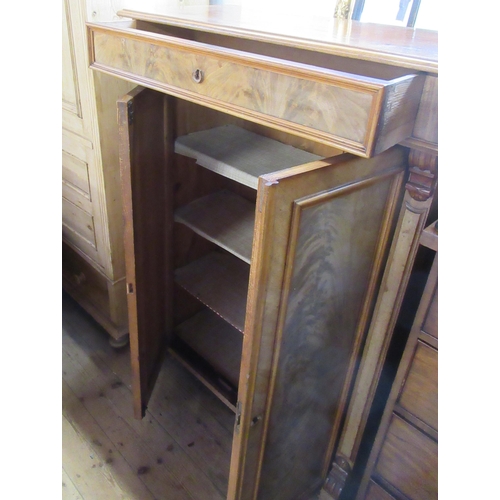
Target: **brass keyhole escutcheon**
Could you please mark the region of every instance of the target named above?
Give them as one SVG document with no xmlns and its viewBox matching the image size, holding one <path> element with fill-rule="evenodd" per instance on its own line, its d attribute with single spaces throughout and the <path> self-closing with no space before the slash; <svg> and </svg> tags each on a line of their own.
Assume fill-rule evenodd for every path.
<svg viewBox="0 0 500 500">
<path fill-rule="evenodd" d="M 192 74 L 193 81 L 196 83 L 201 83 L 203 79 L 203 71 L 199 69 L 195 69 Z"/>
</svg>

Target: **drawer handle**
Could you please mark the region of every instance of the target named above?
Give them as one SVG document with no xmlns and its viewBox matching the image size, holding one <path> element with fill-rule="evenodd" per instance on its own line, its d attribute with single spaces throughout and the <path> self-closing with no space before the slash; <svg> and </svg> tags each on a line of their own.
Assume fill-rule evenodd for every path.
<svg viewBox="0 0 500 500">
<path fill-rule="evenodd" d="M 203 79 L 203 71 L 199 69 L 195 69 L 192 74 L 193 81 L 196 83 L 201 83 Z"/>
</svg>

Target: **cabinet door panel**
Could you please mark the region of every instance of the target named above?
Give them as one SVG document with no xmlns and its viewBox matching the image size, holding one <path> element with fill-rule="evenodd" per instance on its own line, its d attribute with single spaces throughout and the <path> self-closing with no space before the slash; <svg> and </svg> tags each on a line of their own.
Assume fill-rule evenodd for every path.
<svg viewBox="0 0 500 500">
<path fill-rule="evenodd" d="M 66 119 L 71 122 L 76 132 L 82 132 L 83 130 L 81 105 L 75 54 L 74 25 L 78 24 L 72 21 L 70 5 L 70 0 L 62 0 L 63 13 L 62 20 L 62 96 L 63 120 L 65 114 L 70 117 Z M 72 14 L 75 18 L 78 13 Z"/>
<path fill-rule="evenodd" d="M 124 241 L 126 252 L 127 303 L 128 303 L 134 406 L 135 417 L 139 418 L 143 415 L 157 376 L 171 330 L 172 309 L 172 271 L 169 239 L 171 238 L 172 220 L 169 180 L 169 153 L 171 149 L 166 140 L 170 135 L 166 124 L 170 123 L 168 97 L 152 91 L 136 88 L 118 101 L 118 109 L 120 148 L 120 167 L 122 182 L 124 221 Z"/>
<path fill-rule="evenodd" d="M 256 227 L 254 241 L 240 383 L 241 418 L 235 434 L 229 490 L 231 498 L 296 498 L 309 493 L 323 481 L 339 425 L 357 350 L 365 329 L 396 203 L 400 193 L 404 154 L 399 148 L 371 160 L 354 159 L 348 154 L 261 177 L 258 191 Z"/>
</svg>

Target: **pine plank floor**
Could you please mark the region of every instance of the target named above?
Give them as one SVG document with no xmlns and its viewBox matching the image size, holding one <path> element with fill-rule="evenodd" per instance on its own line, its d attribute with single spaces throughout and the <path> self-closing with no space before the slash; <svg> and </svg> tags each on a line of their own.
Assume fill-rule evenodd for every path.
<svg viewBox="0 0 500 500">
<path fill-rule="evenodd" d="M 234 414 L 174 359 L 167 356 L 160 372 L 145 418 L 141 420 L 134 419 L 132 408 L 131 376 L 128 346 L 117 350 L 109 345 L 107 333 L 75 302 L 63 292 L 62 308 L 62 500 L 224 500 L 226 496 L 234 418 Z"/>
</svg>

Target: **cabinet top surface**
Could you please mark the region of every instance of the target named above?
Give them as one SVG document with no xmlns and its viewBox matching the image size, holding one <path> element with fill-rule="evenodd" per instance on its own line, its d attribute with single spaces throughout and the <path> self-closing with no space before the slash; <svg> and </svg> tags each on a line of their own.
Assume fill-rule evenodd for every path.
<svg viewBox="0 0 500 500">
<path fill-rule="evenodd" d="M 169 7 L 161 6 L 149 7 L 147 11 L 134 10 L 139 3 L 130 1 L 125 9 L 117 13 L 125 17 L 241 38 L 317 51 L 345 57 L 382 63 L 435 73 L 438 69 L 438 33 L 434 31 L 342 20 L 312 14 L 300 15 L 280 11 L 279 16 L 270 11 L 263 15 L 262 10 L 250 9 L 232 5 L 190 6 Z"/>
</svg>

